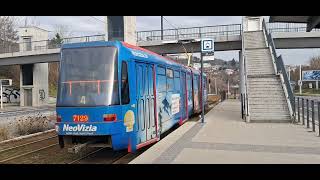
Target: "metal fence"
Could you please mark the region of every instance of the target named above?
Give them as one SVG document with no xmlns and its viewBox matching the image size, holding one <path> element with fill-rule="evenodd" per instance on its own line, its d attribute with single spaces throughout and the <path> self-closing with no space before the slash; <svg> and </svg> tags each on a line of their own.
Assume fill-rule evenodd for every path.
<svg viewBox="0 0 320 180">
<path fill-rule="evenodd" d="M 51 40 L 34 41 L 18 43 L 3 43 L 0 47 L 0 53 L 10 53 L 19 52 L 34 51 L 51 49 L 55 49 L 60 48 L 62 44 L 67 43 L 87 42 L 96 41 L 103 41 L 105 37 L 104 35 L 94 35 L 92 36 L 84 36 L 78 37 L 64 38 L 60 40 L 53 39 Z"/>
<path fill-rule="evenodd" d="M 307 28 L 307 25 L 302 23 L 267 23 L 267 26 L 268 30 L 270 33 L 275 32 L 306 32 Z M 313 29 L 312 32 L 316 31 L 320 31 L 320 29 Z"/>
<path fill-rule="evenodd" d="M 163 36 L 161 36 L 161 30 L 141 31 L 137 32 L 137 42 L 144 41 L 170 40 L 196 39 L 197 38 L 214 38 L 218 36 L 224 36 L 241 35 L 242 29 L 242 24 L 231 24 L 229 25 L 221 25 L 211 26 L 195 27 L 185 28 L 171 29 L 167 29 L 163 30 Z M 306 32 L 306 24 L 286 23 L 267 23 L 267 28 L 270 33 L 275 32 Z M 320 31 L 320 29 L 315 29 L 312 31 Z"/>
<path fill-rule="evenodd" d="M 309 129 L 313 132 L 319 131 L 318 132 L 318 136 L 320 136 L 320 110 L 320 101 L 313 99 L 301 97 L 296 97 L 294 101 L 295 103 L 295 119 L 294 117 L 295 122 L 300 124 L 304 126 L 308 129 Z"/>
<path fill-rule="evenodd" d="M 163 40 L 180 40 L 187 39 L 208 38 L 213 38 L 219 36 L 240 35 L 241 33 L 241 24 L 231 24 L 229 25 L 205 26 L 201 27 L 180 28 L 178 29 L 167 29 L 163 30 L 163 36 L 161 36 L 161 30 L 141 31 L 137 32 L 137 42 L 144 41 L 152 41 L 161 40 L 161 37 L 163 37 Z"/>
</svg>

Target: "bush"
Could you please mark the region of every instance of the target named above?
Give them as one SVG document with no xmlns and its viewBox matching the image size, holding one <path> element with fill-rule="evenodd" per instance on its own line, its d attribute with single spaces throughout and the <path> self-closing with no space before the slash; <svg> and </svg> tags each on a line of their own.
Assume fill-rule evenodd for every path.
<svg viewBox="0 0 320 180">
<path fill-rule="evenodd" d="M 50 129 L 50 123 L 49 125 L 50 120 L 45 116 L 41 116 L 39 113 L 38 115 L 31 117 L 30 116 L 28 117 L 23 119 L 19 119 L 17 123 L 17 135 L 20 136 L 31 134 L 44 131 Z"/>
<path fill-rule="evenodd" d="M 3 141 L 8 139 L 8 131 L 7 127 L 0 127 L 0 141 Z"/>
</svg>

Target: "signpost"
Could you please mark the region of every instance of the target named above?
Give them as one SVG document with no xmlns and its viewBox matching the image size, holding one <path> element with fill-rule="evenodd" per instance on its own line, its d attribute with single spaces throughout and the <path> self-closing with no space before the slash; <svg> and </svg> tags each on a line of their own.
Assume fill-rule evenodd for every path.
<svg viewBox="0 0 320 180">
<path fill-rule="evenodd" d="M 300 77 L 299 84 L 299 92 L 301 96 L 302 92 L 302 76 L 301 78 L 302 75 L 302 71 L 301 73 L 302 69 L 300 64 L 299 77 Z"/>
<path fill-rule="evenodd" d="M 12 84 L 12 79 L 0 79 L 0 90 L 1 104 L 1 109 L 3 109 L 3 87 L 6 86 L 11 86 Z"/>
<path fill-rule="evenodd" d="M 0 92 L 1 96 L 0 94 L 1 98 L 1 109 L 3 109 L 3 90 L 2 81 L 0 81 Z"/>
<path fill-rule="evenodd" d="M 201 39 L 201 51 L 200 55 L 201 61 L 201 94 L 202 94 L 201 99 L 202 99 L 201 102 L 202 102 L 201 107 L 202 113 L 201 118 L 201 122 L 204 123 L 204 93 L 203 72 L 203 56 L 208 56 L 208 55 L 212 56 L 214 53 L 214 41 L 213 39 L 205 38 L 203 39 Z"/>
</svg>

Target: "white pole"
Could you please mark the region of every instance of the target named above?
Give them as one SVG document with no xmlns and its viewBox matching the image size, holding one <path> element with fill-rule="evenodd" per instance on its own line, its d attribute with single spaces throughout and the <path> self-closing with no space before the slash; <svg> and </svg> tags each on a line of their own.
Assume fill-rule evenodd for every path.
<svg viewBox="0 0 320 180">
<path fill-rule="evenodd" d="M 291 75 L 290 69 L 290 65 L 288 68 L 289 73 L 288 71 L 289 79 L 289 84 L 291 80 L 291 78 L 290 73 Z"/>
<path fill-rule="evenodd" d="M 218 94 L 217 91 L 216 78 L 215 79 L 215 94 L 217 95 Z"/>
<path fill-rule="evenodd" d="M 302 79 L 301 75 L 302 77 L 302 73 L 301 64 L 300 67 L 300 77 L 299 75 L 300 79 L 300 82 L 301 84 L 299 84 L 299 92 L 301 96 L 302 93 L 302 82 L 301 78 Z"/>
<path fill-rule="evenodd" d="M 210 78 L 209 89 L 209 94 L 211 94 L 211 80 Z"/>
<path fill-rule="evenodd" d="M 230 92 L 229 89 L 229 79 L 228 81 L 228 96 Z"/>
<path fill-rule="evenodd" d="M 1 80 L 0 81 L 0 86 L 2 87 L 0 87 L 1 101 L 1 109 L 3 109 L 3 88 Z"/>
</svg>

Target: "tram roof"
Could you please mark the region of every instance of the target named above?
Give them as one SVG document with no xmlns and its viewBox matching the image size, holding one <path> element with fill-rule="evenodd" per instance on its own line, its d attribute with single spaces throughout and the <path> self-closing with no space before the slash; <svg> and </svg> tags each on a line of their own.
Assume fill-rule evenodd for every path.
<svg viewBox="0 0 320 180">
<path fill-rule="evenodd" d="M 91 47 L 108 46 L 115 46 L 119 48 L 124 48 L 128 50 L 137 50 L 146 54 L 154 58 L 151 58 L 164 63 L 170 63 L 170 65 L 174 65 L 184 67 L 187 69 L 194 71 L 192 72 L 200 73 L 200 71 L 191 67 L 186 66 L 171 59 L 160 55 L 147 49 L 132 45 L 128 43 L 120 41 L 96 41 L 94 42 L 88 42 L 72 43 L 64 44 L 62 45 L 62 49 L 68 48 L 72 48 Z"/>
<path fill-rule="evenodd" d="M 151 51 L 144 48 L 143 48 L 136 46 L 130 44 L 125 42 L 121 42 L 122 46 L 129 49 L 138 50 L 143 52 L 147 54 L 148 55 L 152 56 L 154 59 L 162 61 L 165 63 L 169 63 L 168 62 L 172 65 L 175 65 L 187 68 L 188 69 L 196 72 L 199 73 L 200 71 L 193 68 L 194 67 L 189 67 L 184 65 L 169 58 L 163 56 Z"/>
</svg>

